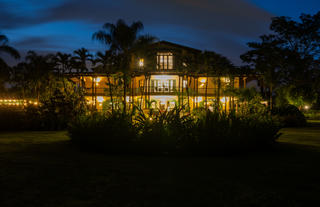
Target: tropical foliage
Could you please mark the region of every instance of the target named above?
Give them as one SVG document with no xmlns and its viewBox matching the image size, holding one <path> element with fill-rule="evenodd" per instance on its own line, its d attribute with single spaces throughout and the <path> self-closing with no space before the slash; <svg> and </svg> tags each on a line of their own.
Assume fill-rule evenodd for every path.
<svg viewBox="0 0 320 207">
<path fill-rule="evenodd" d="M 123 114 L 119 111 L 113 113 L 88 115 L 80 118 L 71 125 L 69 131 L 72 142 L 90 150 L 98 150 L 108 153 L 127 153 L 150 154 L 186 154 L 206 154 L 241 151 L 252 149 L 258 149 L 262 146 L 267 146 L 271 144 L 278 138 L 280 126 L 279 122 L 267 113 L 252 113 L 248 116 L 238 115 L 234 113 L 226 114 L 217 111 L 213 112 L 204 109 L 193 115 L 182 115 L 182 108 L 174 108 L 173 110 L 164 112 L 158 111 L 150 111 L 147 113 L 141 110 L 131 112 L 131 114 Z"/>
<path fill-rule="evenodd" d="M 301 109 L 303 106 L 315 104 L 319 106 L 319 83 L 320 77 L 319 72 L 320 20 L 320 12 L 313 15 L 302 14 L 298 22 L 288 17 L 274 17 L 269 29 L 274 33 L 270 35 L 261 35 L 261 42 L 251 42 L 247 45 L 252 49 L 241 56 L 244 62 L 249 63 L 249 66 L 261 75 L 267 88 L 265 92 L 269 98 L 271 108 L 274 104 L 273 97 L 278 96 L 276 105 L 285 105 L 288 103 L 293 104 Z"/>
<path fill-rule="evenodd" d="M 1 56 L 3 52 L 11 56 L 16 59 L 20 59 L 20 55 L 18 51 L 12 47 L 8 45 L 9 40 L 8 39 L 5 35 L 0 34 L 0 54 Z M 5 87 L 4 86 L 5 82 L 9 79 L 10 75 L 10 68 L 6 63 L 2 57 L 0 56 L 0 93 L 5 91 Z"/>
</svg>

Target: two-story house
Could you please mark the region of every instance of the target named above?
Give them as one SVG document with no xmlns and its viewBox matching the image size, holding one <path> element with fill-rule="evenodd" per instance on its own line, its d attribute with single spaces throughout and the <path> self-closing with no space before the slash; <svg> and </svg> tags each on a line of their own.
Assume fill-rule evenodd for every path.
<svg viewBox="0 0 320 207">
<path fill-rule="evenodd" d="M 138 53 L 132 57 L 130 76 L 126 97 L 127 104 L 130 105 L 133 103 L 144 108 L 152 107 L 162 110 L 170 109 L 177 105 L 183 105 L 187 106 L 191 109 L 202 106 L 212 109 L 213 105 L 219 102 L 221 107 L 225 110 L 235 107 L 234 98 L 224 93 L 226 87 L 235 87 L 233 88 L 245 87 L 245 80 L 241 77 L 234 77 L 230 78 L 228 75 L 221 77 L 206 73 L 201 70 L 201 62 L 193 65 L 189 60 L 197 58 L 201 51 L 196 49 L 164 41 L 160 41 L 149 46 L 144 56 Z M 115 107 L 121 103 L 123 91 L 121 93 L 121 81 L 117 81 L 117 74 L 96 73 L 90 72 L 77 77 L 72 77 L 71 80 L 80 84 L 86 89 L 86 98 L 89 105 L 99 110 L 109 106 L 113 103 Z"/>
</svg>

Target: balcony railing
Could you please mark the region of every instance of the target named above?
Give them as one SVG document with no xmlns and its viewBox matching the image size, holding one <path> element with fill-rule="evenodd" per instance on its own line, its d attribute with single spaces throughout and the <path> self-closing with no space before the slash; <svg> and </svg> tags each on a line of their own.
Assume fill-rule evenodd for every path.
<svg viewBox="0 0 320 207">
<path fill-rule="evenodd" d="M 127 94 L 136 96 L 148 94 L 151 95 L 177 95 L 182 93 L 182 88 L 162 88 L 154 87 L 146 88 L 141 87 L 139 88 L 128 88 L 127 90 Z M 206 88 L 208 89 L 203 88 L 193 89 L 194 88 L 189 88 L 189 95 L 205 96 L 206 93 L 209 96 L 213 96 L 217 95 L 219 89 L 215 88 Z M 107 88 L 95 88 L 93 92 L 91 88 L 87 88 L 86 90 L 86 94 L 89 95 L 106 96 L 110 95 L 109 93 L 109 89 Z M 224 93 L 223 94 L 224 89 L 222 88 L 221 87 L 220 92 L 221 97 Z M 115 91 L 111 91 L 115 94 L 118 92 L 122 94 L 124 92 L 118 90 L 117 92 Z M 187 94 L 186 88 L 183 88 L 183 94 Z"/>
</svg>

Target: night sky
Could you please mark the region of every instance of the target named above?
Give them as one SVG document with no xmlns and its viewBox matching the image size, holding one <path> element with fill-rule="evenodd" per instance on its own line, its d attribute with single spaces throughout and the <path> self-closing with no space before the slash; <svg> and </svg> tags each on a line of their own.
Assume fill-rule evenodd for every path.
<svg viewBox="0 0 320 207">
<path fill-rule="evenodd" d="M 10 44 L 24 54 L 29 50 L 33 50 L 42 54 L 50 52 L 54 53 L 58 51 L 70 53 L 74 50 L 83 47 L 89 49 L 92 53 L 106 48 L 99 43 L 91 40 L 93 33 L 101 28 L 102 24 L 108 22 L 115 23 L 117 19 L 122 18 L 129 24 L 138 20 L 142 21 L 145 27 L 143 32 L 156 36 L 161 40 L 165 40 L 205 50 L 212 50 L 228 57 L 236 64 L 240 64 L 239 55 L 247 50 L 246 42 L 256 40 L 262 34 L 268 33 L 270 18 L 274 16 L 289 16 L 296 18 L 302 13 L 315 14 L 320 8 L 320 0 L 314 0 L 186 0 L 59 0 L 0 0 L 0 32 L 10 38 Z M 11 65 L 13 60 L 7 59 Z"/>
</svg>

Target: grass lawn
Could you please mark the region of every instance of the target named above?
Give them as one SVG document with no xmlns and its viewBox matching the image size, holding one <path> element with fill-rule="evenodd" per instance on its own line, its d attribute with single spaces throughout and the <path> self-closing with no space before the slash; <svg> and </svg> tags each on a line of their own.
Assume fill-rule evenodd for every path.
<svg viewBox="0 0 320 207">
<path fill-rule="evenodd" d="M 173 157 L 113 156 L 83 152 L 70 145 L 66 132 L 28 132 L 0 133 L 0 207 L 11 206 L 15 207 L 78 206 L 172 206 L 297 206 L 314 206 L 311 204 L 320 202 L 320 123 L 314 122 L 309 127 L 292 129 L 283 129 L 279 142 L 272 150 L 251 154 L 227 156 L 199 157 Z"/>
</svg>

